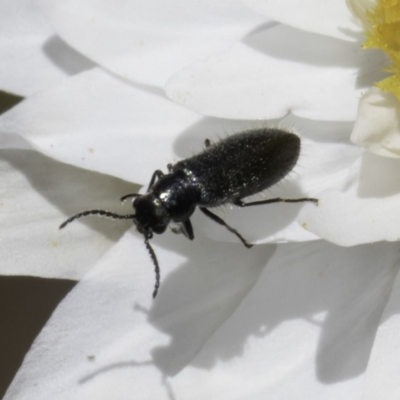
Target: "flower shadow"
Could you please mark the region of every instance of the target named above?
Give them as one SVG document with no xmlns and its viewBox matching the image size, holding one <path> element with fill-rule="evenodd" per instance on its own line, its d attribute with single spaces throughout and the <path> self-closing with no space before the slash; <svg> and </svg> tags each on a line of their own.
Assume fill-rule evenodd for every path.
<svg viewBox="0 0 400 400">
<path fill-rule="evenodd" d="M 54 215 L 47 216 L 55 219 L 54 231 L 57 231 L 58 227 L 67 217 L 83 210 L 100 208 L 122 213 L 130 213 L 131 209 L 121 206 L 119 199 L 122 195 L 133 192 L 137 186 L 119 179 L 102 174 L 82 169 L 56 161 L 33 150 L 18 150 L 8 149 L 0 153 L 1 160 L 10 163 L 14 168 L 22 173 L 35 191 L 52 204 L 64 214 L 65 218 L 54 211 Z M 117 241 L 131 224 L 130 222 L 105 220 L 101 218 L 87 218 L 80 221 L 84 224 L 95 230 L 100 234 L 112 241 Z M 25 208 L 30 206 L 24 204 L 22 198 L 19 202 L 19 213 L 28 212 Z M 29 210 L 28 215 L 34 210 Z"/>
<path fill-rule="evenodd" d="M 285 60 L 301 64 L 313 66 L 324 66 L 328 68 L 348 68 L 352 69 L 357 68 L 359 71 L 357 75 L 356 88 L 369 88 L 377 81 L 382 80 L 387 74 L 381 69 L 388 64 L 388 59 L 381 51 L 374 49 L 369 49 L 365 50 L 360 47 L 360 41 L 347 41 L 298 29 L 285 25 L 276 25 L 263 30 L 245 38 L 244 44 L 262 53 L 269 57 L 280 60 Z M 303 45 L 307 42 L 307 46 Z"/>
<path fill-rule="evenodd" d="M 395 195 L 400 192 L 400 184 L 396 171 L 398 171 L 400 167 L 400 160 L 396 158 L 383 157 L 369 152 L 364 152 L 361 157 L 360 172 L 360 177 L 358 180 L 358 186 L 357 193 L 362 198 L 383 198 Z"/>
<path fill-rule="evenodd" d="M 358 57 L 361 53 L 358 43 L 347 42 L 339 39 L 301 30 L 287 25 L 280 24 L 245 38 L 244 44 L 264 54 L 276 59 L 286 60 L 309 65 L 316 65 L 330 67 L 353 67 L 357 66 L 359 62 Z M 303 45 L 307 42 L 307 46 Z"/>
</svg>

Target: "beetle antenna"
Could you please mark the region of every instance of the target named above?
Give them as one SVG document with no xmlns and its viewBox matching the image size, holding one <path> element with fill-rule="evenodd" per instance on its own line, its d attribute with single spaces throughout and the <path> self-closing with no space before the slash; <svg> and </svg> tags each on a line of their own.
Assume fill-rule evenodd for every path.
<svg viewBox="0 0 400 400">
<path fill-rule="evenodd" d="M 153 249 L 150 244 L 149 240 L 150 236 L 148 234 L 144 234 L 144 238 L 146 247 L 148 250 L 155 267 L 155 271 L 156 281 L 153 293 L 153 299 L 157 296 L 158 290 L 160 286 L 160 270 L 157 258 L 155 253 Z"/>
<path fill-rule="evenodd" d="M 128 194 L 121 197 L 120 200 L 122 203 L 126 201 L 129 198 L 139 197 L 143 196 L 140 194 L 135 193 L 131 194 Z"/>
<path fill-rule="evenodd" d="M 68 224 L 79 218 L 90 215 L 96 215 L 109 217 L 115 219 L 134 219 L 136 214 L 132 214 L 122 215 L 114 213 L 104 210 L 94 209 L 96 210 L 90 210 L 79 213 L 69 218 L 64 222 L 60 225 L 59 229 L 62 229 Z"/>
</svg>

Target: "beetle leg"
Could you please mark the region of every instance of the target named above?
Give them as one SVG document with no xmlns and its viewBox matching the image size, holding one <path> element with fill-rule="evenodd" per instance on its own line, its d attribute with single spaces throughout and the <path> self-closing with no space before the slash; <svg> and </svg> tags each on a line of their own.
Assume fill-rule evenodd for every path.
<svg viewBox="0 0 400 400">
<path fill-rule="evenodd" d="M 194 239 L 194 235 L 192 225 L 190 219 L 185 220 L 187 221 L 183 221 L 182 226 L 182 230 L 184 234 L 188 239 L 192 240 Z"/>
<path fill-rule="evenodd" d="M 170 228 L 174 234 L 182 234 L 189 239 L 192 240 L 194 239 L 194 235 L 192 225 L 189 219 L 188 220 L 181 222 L 180 223 L 175 225 L 171 225 Z"/>
<path fill-rule="evenodd" d="M 232 203 L 235 205 L 241 207 L 253 206 L 258 205 L 268 204 L 282 202 L 292 203 L 303 202 L 313 202 L 317 204 L 318 204 L 318 199 L 312 198 L 304 198 L 292 199 L 276 198 L 272 198 L 274 199 L 269 199 L 265 200 L 246 203 L 240 200 L 236 200 Z"/>
<path fill-rule="evenodd" d="M 142 196 L 142 195 L 135 193 L 131 193 L 133 194 L 128 194 L 121 197 L 120 200 L 123 204 L 128 198 L 140 197 Z"/>
<path fill-rule="evenodd" d="M 238 237 L 247 248 L 251 248 L 253 245 L 247 242 L 235 229 L 231 227 L 222 219 L 207 209 L 203 207 L 199 207 L 199 208 L 204 214 L 215 222 L 226 227 L 227 229 Z"/>
<path fill-rule="evenodd" d="M 155 182 L 157 178 L 160 179 L 165 174 L 160 170 L 156 170 L 153 174 L 148 187 L 147 191 L 149 191 L 151 189 Z"/>
</svg>

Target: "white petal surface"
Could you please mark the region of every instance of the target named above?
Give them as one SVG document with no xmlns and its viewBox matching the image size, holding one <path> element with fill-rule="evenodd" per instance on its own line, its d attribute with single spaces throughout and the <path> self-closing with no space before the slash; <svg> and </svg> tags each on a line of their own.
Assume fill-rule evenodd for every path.
<svg viewBox="0 0 400 400">
<path fill-rule="evenodd" d="M 380 52 L 373 50 L 362 50 L 358 43 L 352 43 L 298 30 L 284 25 L 276 25 L 249 37 L 222 54 L 216 55 L 177 72 L 168 82 L 166 87 L 167 95 L 175 101 L 203 114 L 227 118 L 250 119 L 267 119 L 284 117 L 289 111 L 300 117 L 321 120 L 355 120 L 359 98 L 363 90 L 371 86 L 382 74 L 379 69 L 384 62 L 384 57 Z"/>
<path fill-rule="evenodd" d="M 398 269 L 399 250 L 397 245 L 385 243 L 348 249 L 321 242 L 303 245 L 258 246 L 249 252 L 236 245 L 217 245 L 205 240 L 173 245 L 166 236 L 157 241 L 166 250 L 155 244 L 155 250 L 162 261 L 163 281 L 159 297 L 152 303 L 150 295 L 153 281 L 147 253 L 141 242 L 128 233 L 74 289 L 61 304 L 35 343 L 4 400 L 41 399 L 124 399 L 128 398 L 151 399 L 189 398 L 194 399 L 296 399 L 300 391 L 303 397 L 311 400 L 344 398 L 361 399 L 363 377 L 376 330 Z"/>
<path fill-rule="evenodd" d="M 354 41 L 360 35 L 361 31 L 355 23 L 345 1 L 335 0 L 325 0 L 321 2 L 320 0 L 282 0 L 278 1 L 270 0 L 241 0 L 248 6 L 272 19 L 297 28 L 307 31 L 334 37 L 341 39 Z"/>
<path fill-rule="evenodd" d="M 132 190 L 132 186 L 118 179 L 92 173 L 59 163 L 33 151 L 21 150 L 1 150 L 0 155 L 0 167 L 2 183 L 0 187 L 0 224 L 2 228 L 0 232 L 1 254 L 0 273 L 7 275 L 32 275 L 44 277 L 79 279 L 119 238 L 131 224 L 119 221 L 119 223 L 101 220 L 87 220 L 83 223 L 77 223 L 61 232 L 57 227 L 70 215 L 89 207 L 106 208 L 121 212 L 129 211 L 121 207 L 115 208 L 112 204 L 118 204 L 118 196 Z"/>
<path fill-rule="evenodd" d="M 59 2 L 48 0 L 41 0 L 40 3 L 44 12 L 51 22 L 58 34 L 69 44 L 101 65 L 131 80 L 153 85 L 163 86 L 167 78 L 177 70 L 193 62 L 225 48 L 266 22 L 266 18 L 250 10 L 239 2 L 228 0 L 221 0 L 217 2 L 210 0 L 151 0 L 144 1 L 104 0 L 70 0 Z"/>
<path fill-rule="evenodd" d="M 0 89 L 5 91 L 24 96 L 31 95 L 45 88 L 55 84 L 65 77 L 91 67 L 92 63 L 72 49 L 60 40 L 42 14 L 35 1 L 29 0 L 1 0 L 0 5 L 0 13 L 2 21 L 0 25 Z"/>
<path fill-rule="evenodd" d="M 365 400 L 386 399 L 395 399 L 400 397 L 400 388 L 398 384 L 398 376 L 400 368 L 400 342 L 398 333 L 400 328 L 399 306 L 400 304 L 400 277 L 397 275 L 389 301 L 384 311 L 381 323 L 376 335 L 373 348 L 366 375 L 366 385 L 363 397 Z"/>
<path fill-rule="evenodd" d="M 377 156 L 371 153 L 365 152 L 360 159 L 354 166 L 344 187 L 341 191 L 327 191 L 319 195 L 319 202 L 318 207 L 311 207 L 307 205 L 302 209 L 298 221 L 308 230 L 334 243 L 345 246 L 350 246 L 362 243 L 369 243 L 383 240 L 392 241 L 400 241 L 400 216 L 398 209 L 400 198 L 400 186 L 398 178 L 398 172 L 400 168 L 400 160 L 391 158 Z"/>
<path fill-rule="evenodd" d="M 383 91 L 377 88 L 373 87 L 366 92 L 360 100 L 357 119 L 350 139 L 356 144 L 367 149 L 372 152 L 382 156 L 400 158 L 400 103 L 396 96 L 392 93 Z"/>
<path fill-rule="evenodd" d="M 16 133 L 21 135 L 43 153 L 64 162 L 87 169 L 99 171 L 131 181 L 147 184 L 153 171 L 164 167 L 173 159 L 171 144 L 176 135 L 199 121 L 201 117 L 194 113 L 174 104 L 163 97 L 161 93 L 150 93 L 140 90 L 100 69 L 94 69 L 69 79 L 54 88 L 26 100 L 0 117 L 0 133 Z"/>
<path fill-rule="evenodd" d="M 258 279 L 262 269 L 272 252 L 259 245 L 250 255 L 241 245 L 223 245 L 203 240 L 191 242 L 182 237 L 178 238 L 171 233 L 153 241 L 154 248 L 162 266 L 162 287 L 154 303 L 151 298 L 154 282 L 153 266 L 140 235 L 132 235 L 128 233 L 118 243 L 78 285 L 78 291 L 68 296 L 34 345 L 26 365 L 20 372 L 6 398 L 74 399 L 110 396 L 110 390 L 114 391 L 114 398 L 124 398 L 129 393 L 135 393 L 137 398 L 165 398 L 165 388 L 160 384 L 165 370 L 179 370 L 189 362 L 219 325 L 233 312 L 238 303 Z M 131 377 L 132 370 L 137 371 L 141 378 Z M 234 256 L 235 264 L 226 255 L 227 251 Z M 31 387 L 32 378 L 36 382 L 35 387 Z M 119 390 L 115 392 L 116 382 Z"/>
<path fill-rule="evenodd" d="M 72 78 L 64 84 L 26 101 L 0 118 L 0 132 L 20 133 L 35 147 L 52 157 L 84 168 L 93 169 L 147 185 L 153 172 L 157 169 L 164 169 L 167 164 L 192 155 L 203 150 L 206 137 L 216 142 L 219 137 L 254 127 L 255 123 L 248 121 L 229 121 L 202 117 L 171 102 L 159 95 L 142 91 L 100 70 L 93 70 Z M 293 117 L 281 123 L 282 128 L 298 127 L 303 138 L 302 155 L 295 170 L 279 185 L 265 193 L 265 197 L 279 197 L 294 198 L 308 196 L 318 197 L 320 191 L 338 186 L 347 174 L 347 169 L 359 155 L 359 149 L 347 140 L 352 124 L 308 121 Z M 228 210 L 225 216 L 228 223 L 241 228 L 241 233 L 250 241 L 276 242 L 309 240 L 317 238 L 299 226 L 295 219 L 301 205 L 276 204 L 263 207 L 255 207 L 244 210 Z M 194 215 L 194 227 L 205 235 L 228 241 L 236 242 L 236 237 L 202 215 Z M 73 214 L 81 210 L 71 210 Z"/>
</svg>

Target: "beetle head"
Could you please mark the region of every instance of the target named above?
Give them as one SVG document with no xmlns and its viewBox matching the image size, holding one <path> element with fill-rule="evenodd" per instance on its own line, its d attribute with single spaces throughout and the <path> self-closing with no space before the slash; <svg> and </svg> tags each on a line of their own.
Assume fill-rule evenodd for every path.
<svg viewBox="0 0 400 400">
<path fill-rule="evenodd" d="M 170 217 L 167 211 L 158 197 L 157 197 L 152 193 L 148 193 L 140 197 L 136 197 L 133 202 L 133 206 L 135 210 L 135 216 L 134 221 L 139 232 L 145 235 L 151 235 L 152 233 L 161 234 L 165 231 L 170 221 Z"/>
</svg>

